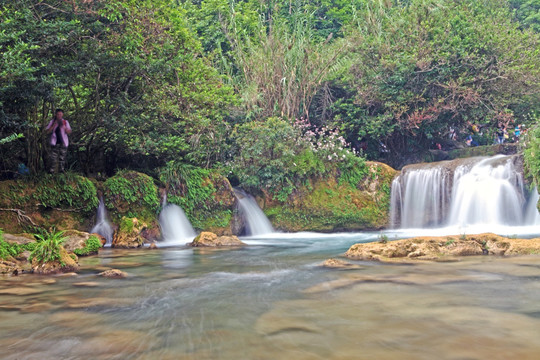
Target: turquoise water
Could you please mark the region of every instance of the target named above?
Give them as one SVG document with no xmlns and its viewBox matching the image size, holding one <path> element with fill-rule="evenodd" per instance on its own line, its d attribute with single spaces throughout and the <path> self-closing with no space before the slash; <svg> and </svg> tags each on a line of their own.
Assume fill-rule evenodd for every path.
<svg viewBox="0 0 540 360">
<path fill-rule="evenodd" d="M 332 270 L 318 266 L 326 259 L 339 256 L 353 243 L 376 240 L 380 233 L 353 234 L 280 234 L 266 238 L 243 239 L 250 245 L 241 249 L 165 248 L 154 250 L 102 250 L 98 256 L 81 259 L 82 271 L 78 276 L 56 277 L 23 276 L 0 279 L 0 344 L 3 359 L 361 359 L 538 359 L 540 349 L 540 256 L 503 258 L 491 257 L 470 257 L 457 262 L 405 265 L 358 261 L 356 270 Z M 95 274 L 108 268 L 118 268 L 130 274 L 126 280 L 101 279 Z M 387 233 L 391 238 L 405 234 Z"/>
</svg>

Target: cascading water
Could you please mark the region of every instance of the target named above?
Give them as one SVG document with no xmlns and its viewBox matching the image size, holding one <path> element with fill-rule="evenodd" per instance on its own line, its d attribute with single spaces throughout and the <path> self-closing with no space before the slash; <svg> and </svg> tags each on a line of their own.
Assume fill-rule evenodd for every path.
<svg viewBox="0 0 540 360">
<path fill-rule="evenodd" d="M 270 222 L 255 200 L 252 196 L 240 190 L 235 189 L 235 193 L 238 200 L 239 206 L 246 223 L 246 229 L 247 235 L 256 236 L 273 233 L 274 230 Z"/>
<path fill-rule="evenodd" d="M 524 187 L 522 174 L 517 163 L 518 157 L 498 155 L 490 158 L 473 158 L 404 167 L 401 175 L 396 178 L 392 184 L 391 205 L 391 219 L 393 227 L 410 228 L 435 227 L 448 226 L 452 227 L 487 226 L 501 225 L 512 226 L 534 225 L 540 216 L 538 210 L 530 205 L 535 199 L 530 199 L 527 207 L 527 195 Z"/>
<path fill-rule="evenodd" d="M 112 244 L 113 230 L 107 218 L 107 212 L 104 203 L 103 198 L 100 198 L 99 205 L 97 211 L 96 219 L 96 223 L 90 232 L 92 233 L 96 233 L 102 236 L 107 240 L 105 246 L 109 246 Z"/>
<path fill-rule="evenodd" d="M 194 239 L 197 235 L 182 208 L 174 204 L 168 204 L 165 196 L 164 198 L 162 210 L 159 216 L 159 222 L 163 241 L 168 245 L 182 245 Z"/>
</svg>

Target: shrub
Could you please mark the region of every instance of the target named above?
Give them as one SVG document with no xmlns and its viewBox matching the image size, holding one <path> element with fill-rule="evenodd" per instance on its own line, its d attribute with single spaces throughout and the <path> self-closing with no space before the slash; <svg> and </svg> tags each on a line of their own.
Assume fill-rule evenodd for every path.
<svg viewBox="0 0 540 360">
<path fill-rule="evenodd" d="M 22 252 L 27 250 L 32 251 L 35 247 L 36 243 L 32 242 L 25 244 L 9 243 L 5 241 L 3 236 L 3 232 L 0 228 L 0 258 L 5 260 L 19 256 Z"/>
<path fill-rule="evenodd" d="M 55 232 L 54 230 L 50 232 L 48 231 L 43 231 L 40 233 L 33 235 L 36 239 L 36 243 L 35 247 L 32 251 L 29 260 L 35 259 L 41 264 L 49 262 L 57 261 L 61 260 L 60 250 L 63 243 L 65 239 L 64 235 L 64 231 Z"/>
</svg>

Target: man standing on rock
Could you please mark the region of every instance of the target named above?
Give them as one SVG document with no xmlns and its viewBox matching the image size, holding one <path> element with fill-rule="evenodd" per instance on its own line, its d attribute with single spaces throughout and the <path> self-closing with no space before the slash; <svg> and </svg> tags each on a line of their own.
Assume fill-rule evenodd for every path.
<svg viewBox="0 0 540 360">
<path fill-rule="evenodd" d="M 47 133 L 51 133 L 50 143 L 51 147 L 50 168 L 49 172 L 52 174 L 56 172 L 57 166 L 59 172 L 62 173 L 65 171 L 65 160 L 69 143 L 68 134 L 70 134 L 72 130 L 68 121 L 63 118 L 63 109 L 56 109 L 54 118 L 49 123 L 46 128 Z"/>
</svg>

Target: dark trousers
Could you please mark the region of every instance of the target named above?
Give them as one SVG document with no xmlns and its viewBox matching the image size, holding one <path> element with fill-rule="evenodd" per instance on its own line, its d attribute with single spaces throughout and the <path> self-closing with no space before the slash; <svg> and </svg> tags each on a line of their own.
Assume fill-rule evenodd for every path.
<svg viewBox="0 0 540 360">
<path fill-rule="evenodd" d="M 65 170 L 65 161 L 67 152 L 67 148 L 60 144 L 58 144 L 54 146 L 51 146 L 51 151 L 50 162 L 51 160 L 50 169 L 50 173 L 55 173 L 58 166 L 58 172 L 64 172 Z"/>
</svg>

